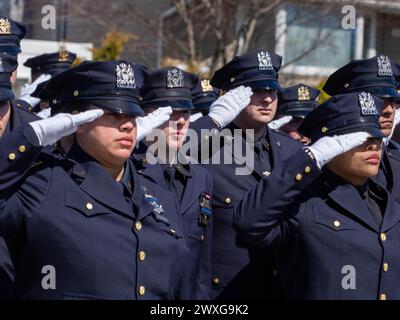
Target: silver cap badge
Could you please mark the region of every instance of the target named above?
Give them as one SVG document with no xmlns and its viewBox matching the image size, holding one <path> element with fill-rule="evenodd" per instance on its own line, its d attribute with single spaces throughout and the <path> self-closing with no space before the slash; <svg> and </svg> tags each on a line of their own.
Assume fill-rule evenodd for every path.
<svg viewBox="0 0 400 320">
<path fill-rule="evenodd" d="M 391 63 L 390 59 L 386 56 L 380 55 L 377 59 L 378 72 L 378 76 L 393 76 L 392 68 L 391 67 Z"/>
<path fill-rule="evenodd" d="M 361 114 L 366 116 L 369 115 L 378 115 L 378 112 L 376 108 L 375 102 L 370 93 L 369 93 L 364 92 L 360 93 L 358 97 L 359 101 L 359 104 L 361 108 Z"/>
<path fill-rule="evenodd" d="M 174 69 L 168 70 L 167 79 L 167 86 L 168 88 L 172 88 L 183 87 L 184 85 L 184 79 L 182 70 L 176 68 L 172 68 Z"/>
<path fill-rule="evenodd" d="M 273 67 L 271 58 L 268 52 L 266 51 L 261 51 L 259 52 L 258 53 L 258 58 L 259 70 L 273 70 Z"/>
<path fill-rule="evenodd" d="M 131 65 L 125 63 L 121 63 L 116 66 L 117 83 L 117 87 L 120 88 L 128 89 L 132 89 L 136 88 L 135 80 L 134 71 Z"/>
</svg>

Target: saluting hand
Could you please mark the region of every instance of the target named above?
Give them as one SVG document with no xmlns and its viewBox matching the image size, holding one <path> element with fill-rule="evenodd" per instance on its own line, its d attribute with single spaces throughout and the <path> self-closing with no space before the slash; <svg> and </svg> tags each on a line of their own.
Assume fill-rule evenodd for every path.
<svg viewBox="0 0 400 320">
<path fill-rule="evenodd" d="M 171 107 L 164 107 L 156 110 L 144 117 L 140 117 L 136 118 L 137 133 L 136 142 L 140 141 L 152 131 L 153 129 L 158 127 L 164 123 L 169 120 L 170 116 L 173 112 Z"/>
<path fill-rule="evenodd" d="M 251 88 L 249 87 L 240 86 L 240 87 L 230 90 L 216 100 L 210 107 L 209 113 L 208 115 L 215 121 L 219 124 L 220 128 L 224 127 L 234 120 L 240 112 L 248 106 L 251 100 L 251 97 L 253 93 Z"/>
<path fill-rule="evenodd" d="M 20 99 L 26 102 L 33 107 L 35 107 L 41 100 L 35 97 L 30 96 L 36 89 L 39 84 L 48 80 L 51 78 L 51 75 L 46 74 L 42 74 L 41 76 L 37 78 L 34 82 L 28 85 L 25 85 L 21 90 L 21 94 L 19 98 Z"/>
<path fill-rule="evenodd" d="M 283 126 L 290 122 L 293 118 L 292 116 L 288 115 L 272 121 L 268 124 L 268 128 L 277 130 L 279 129 Z"/>
<path fill-rule="evenodd" d="M 363 144 L 370 136 L 370 134 L 366 132 L 356 132 L 353 133 L 338 135 L 331 137 L 327 136 L 319 139 L 308 148 L 314 156 L 317 163 L 317 165 L 320 169 L 327 163 L 335 157 L 348 151 Z"/>
<path fill-rule="evenodd" d="M 63 137 L 71 134 L 75 132 L 79 126 L 86 123 L 91 122 L 102 116 L 105 112 L 101 109 L 95 109 L 84 112 L 76 114 L 60 113 L 52 117 L 36 121 L 29 123 L 29 124 L 33 129 L 38 139 L 38 146 L 44 146 L 51 145 Z"/>
</svg>

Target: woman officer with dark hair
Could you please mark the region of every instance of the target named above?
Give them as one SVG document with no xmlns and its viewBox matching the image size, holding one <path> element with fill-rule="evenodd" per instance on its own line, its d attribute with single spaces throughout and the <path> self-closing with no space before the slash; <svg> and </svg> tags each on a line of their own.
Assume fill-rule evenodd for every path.
<svg viewBox="0 0 400 320">
<path fill-rule="evenodd" d="M 269 178 L 263 180 L 247 194 L 235 211 L 235 225 L 241 238 L 254 245 L 274 247 L 285 298 L 293 299 L 399 299 L 400 264 L 400 206 L 383 186 L 371 179 L 378 173 L 382 150 L 382 134 L 379 123 L 379 112 L 383 107 L 383 101 L 364 92 L 335 96 L 308 114 L 299 130 L 314 141 L 310 148 L 305 148 L 282 164 L 279 170 L 273 171 Z"/>
<path fill-rule="evenodd" d="M 14 298 L 37 299 L 182 299 L 189 297 L 186 278 L 186 264 L 189 254 L 180 226 L 180 215 L 169 202 L 173 196 L 159 186 L 157 182 L 146 178 L 136 168 L 136 163 L 129 159 L 136 142 L 137 130 L 135 119 L 143 113 L 139 105 L 139 90 L 144 72 L 135 65 L 122 61 L 86 62 L 51 79 L 47 86 L 56 92 L 59 105 L 71 104 L 71 113 L 75 104 L 86 104 L 88 110 L 77 114 L 64 113 L 28 124 L 14 131 L 0 141 L 0 234 L 6 241 L 15 267 Z M 65 158 L 42 151 L 43 147 L 54 143 L 61 138 L 75 132 L 75 141 Z"/>
</svg>

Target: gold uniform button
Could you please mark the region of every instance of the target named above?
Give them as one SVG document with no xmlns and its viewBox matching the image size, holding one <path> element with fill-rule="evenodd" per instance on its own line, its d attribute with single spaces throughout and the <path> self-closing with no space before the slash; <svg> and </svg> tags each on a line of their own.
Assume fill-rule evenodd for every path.
<svg viewBox="0 0 400 320">
<path fill-rule="evenodd" d="M 339 222 L 341 221 L 335 220 L 333 223 L 335 227 L 340 227 L 341 223 Z"/>
<path fill-rule="evenodd" d="M 89 210 L 92 210 L 93 209 L 93 205 L 89 202 L 86 204 L 86 208 Z"/>
<path fill-rule="evenodd" d="M 53 99 L 52 103 L 55 104 L 57 104 L 57 100 L 55 99 Z"/>
<path fill-rule="evenodd" d="M 200 238 L 201 241 L 204 241 L 205 237 L 203 234 L 202 234 Z"/>
<path fill-rule="evenodd" d="M 18 149 L 19 151 L 19 152 L 23 153 L 24 151 L 25 153 L 26 149 L 25 145 L 21 145 L 21 147 L 20 145 Z"/>
<path fill-rule="evenodd" d="M 14 160 L 16 157 L 15 153 L 10 153 L 8 156 L 9 160 Z"/>
<path fill-rule="evenodd" d="M 380 235 L 380 239 L 383 241 L 386 241 L 387 238 L 385 233 L 381 233 Z"/>
<path fill-rule="evenodd" d="M 138 230 L 138 231 L 142 229 L 142 226 L 141 221 L 140 223 L 139 221 L 135 223 L 135 229 Z"/>
<path fill-rule="evenodd" d="M 302 179 L 302 175 L 301 174 L 297 174 L 295 177 L 296 182 L 297 181 L 301 181 Z"/>
<path fill-rule="evenodd" d="M 304 169 L 305 173 L 310 173 L 311 169 L 309 166 L 306 166 L 305 171 Z"/>
<path fill-rule="evenodd" d="M 145 251 L 140 251 L 139 254 L 139 259 L 140 261 L 144 261 L 146 256 L 146 255 Z"/>
<path fill-rule="evenodd" d="M 225 200 L 225 201 L 228 205 L 231 201 L 231 200 L 228 196 Z"/>
<path fill-rule="evenodd" d="M 79 91 L 77 90 L 76 89 L 73 93 L 74 96 L 78 96 L 79 95 Z"/>
<path fill-rule="evenodd" d="M 384 263 L 383 266 L 384 273 L 385 272 L 387 272 L 389 267 L 388 263 Z"/>
<path fill-rule="evenodd" d="M 235 78 L 233 76 L 231 79 L 230 77 L 230 81 L 231 83 L 235 81 Z"/>
<path fill-rule="evenodd" d="M 321 130 L 322 133 L 326 133 L 328 130 L 328 128 L 326 127 L 322 127 Z"/>
<path fill-rule="evenodd" d="M 220 283 L 220 279 L 218 277 L 214 277 L 212 280 L 213 284 L 218 285 Z"/>
<path fill-rule="evenodd" d="M 387 300 L 387 298 L 386 294 L 382 293 L 382 295 L 381 293 L 379 299 L 382 300 Z"/>
<path fill-rule="evenodd" d="M 269 171 L 264 171 L 262 174 L 265 176 L 268 176 L 272 173 Z"/>
<path fill-rule="evenodd" d="M 140 287 L 139 285 L 139 291 L 138 289 L 139 295 L 143 296 L 145 293 L 145 286 L 141 285 Z"/>
</svg>

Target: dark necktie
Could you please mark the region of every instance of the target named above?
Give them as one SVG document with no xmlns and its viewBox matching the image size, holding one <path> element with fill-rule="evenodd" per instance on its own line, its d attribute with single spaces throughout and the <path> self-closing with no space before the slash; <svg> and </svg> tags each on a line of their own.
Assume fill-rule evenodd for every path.
<svg viewBox="0 0 400 320">
<path fill-rule="evenodd" d="M 176 165 L 170 165 L 172 166 L 167 165 L 164 171 L 164 176 L 168 185 L 170 190 L 171 190 L 178 201 L 179 204 L 181 201 L 184 189 L 184 184 L 182 174 L 181 176 L 177 170 Z"/>
<path fill-rule="evenodd" d="M 261 139 L 254 144 L 254 165 L 256 172 L 265 176 L 268 176 L 271 171 L 271 168 L 270 159 L 267 147 L 267 142 L 262 140 L 266 139 L 263 136 Z"/>
<path fill-rule="evenodd" d="M 370 188 L 366 188 L 361 194 L 367 206 L 368 210 L 374 219 L 377 223 L 378 227 L 379 226 L 381 225 L 382 219 L 384 213 L 385 207 L 386 202 L 385 201 L 384 196 L 381 196 L 379 190 L 376 189 L 372 190 Z"/>
</svg>

